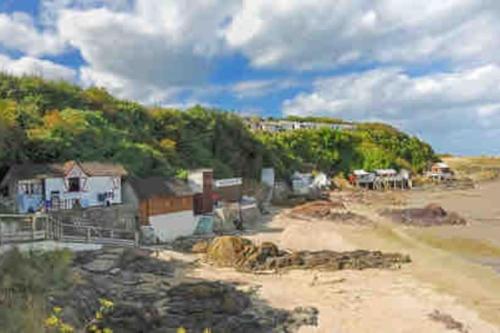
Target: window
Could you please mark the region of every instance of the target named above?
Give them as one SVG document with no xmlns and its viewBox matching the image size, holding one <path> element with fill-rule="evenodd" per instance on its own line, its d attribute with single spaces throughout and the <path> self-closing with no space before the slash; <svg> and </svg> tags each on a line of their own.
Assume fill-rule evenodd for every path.
<svg viewBox="0 0 500 333">
<path fill-rule="evenodd" d="M 72 178 L 69 178 L 68 181 L 68 188 L 69 192 L 80 192 L 80 178 L 76 177 Z"/>
<path fill-rule="evenodd" d="M 21 181 L 23 182 L 19 182 L 19 193 L 22 194 L 29 196 L 38 195 L 40 195 L 42 191 L 42 187 L 40 183 L 32 181 Z"/>
</svg>

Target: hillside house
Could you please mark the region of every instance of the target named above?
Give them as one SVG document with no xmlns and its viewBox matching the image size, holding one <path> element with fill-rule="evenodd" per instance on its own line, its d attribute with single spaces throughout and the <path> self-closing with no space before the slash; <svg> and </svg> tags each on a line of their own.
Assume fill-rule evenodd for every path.
<svg viewBox="0 0 500 333">
<path fill-rule="evenodd" d="M 447 163 L 440 162 L 432 165 L 431 168 L 430 172 L 427 173 L 428 177 L 434 180 L 439 181 L 450 180 L 454 178 L 454 173 Z"/>
<path fill-rule="evenodd" d="M 194 194 L 188 184 L 182 181 L 175 179 L 167 179 L 163 177 L 151 177 L 143 179 L 135 178 L 129 179 L 126 186 L 126 201 L 136 207 L 138 212 L 139 222 L 141 226 L 148 226 L 152 228 L 154 232 L 155 238 L 162 242 L 171 241 L 179 237 L 192 235 L 196 228 L 197 221 L 194 214 L 193 207 L 193 202 Z"/>
<path fill-rule="evenodd" d="M 15 165 L 11 167 L 0 184 L 0 187 L 13 204 L 15 211 L 19 213 L 30 213 L 42 210 L 62 210 L 80 207 L 108 206 L 122 203 L 122 195 L 121 191 L 122 179 L 128 173 L 121 165 L 95 162 L 82 162 L 70 161 L 65 163 L 43 164 L 29 164 Z"/>
</svg>

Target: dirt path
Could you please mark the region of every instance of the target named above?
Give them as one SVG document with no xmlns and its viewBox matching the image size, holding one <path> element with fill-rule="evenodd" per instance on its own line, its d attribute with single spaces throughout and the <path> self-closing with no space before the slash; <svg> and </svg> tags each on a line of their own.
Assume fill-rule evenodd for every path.
<svg viewBox="0 0 500 333">
<path fill-rule="evenodd" d="M 422 264 L 411 264 L 400 270 L 374 270 L 325 272 L 297 270 L 281 274 L 245 274 L 229 269 L 216 268 L 203 263 L 200 267 L 188 272 L 187 276 L 198 278 L 236 282 L 257 289 L 259 297 L 274 307 L 292 309 L 298 306 L 313 306 L 319 309 L 319 326 L 315 328 L 302 328 L 301 332 L 384 332 L 447 332 L 446 320 L 438 321 L 432 319 L 428 316 L 436 310 L 459 323 L 455 332 L 500 332 L 498 328 L 479 317 L 478 312 L 465 305 L 450 293 L 439 292 L 430 278 L 426 283 L 419 274 Z M 273 241 L 281 248 L 300 250 L 351 250 L 357 248 L 377 249 L 376 245 L 384 245 L 387 249 L 398 247 L 397 243 L 380 236 L 372 227 L 348 226 L 339 226 L 327 221 L 304 221 L 290 218 L 283 212 L 273 218 L 265 228 L 248 236 L 256 242 Z M 431 266 L 427 268 L 431 275 L 439 274 L 439 266 Z M 413 249 L 411 255 L 425 255 Z M 361 234 L 370 234 L 374 237 L 362 238 Z M 434 264 L 428 257 L 426 265 Z M 366 241 L 366 246 L 360 246 L 359 242 Z M 415 257 L 416 262 L 420 262 L 419 258 Z"/>
</svg>

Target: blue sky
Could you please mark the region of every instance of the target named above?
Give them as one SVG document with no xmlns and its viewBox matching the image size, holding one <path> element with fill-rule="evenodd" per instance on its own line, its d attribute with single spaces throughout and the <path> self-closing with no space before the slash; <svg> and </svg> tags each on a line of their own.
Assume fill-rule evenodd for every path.
<svg viewBox="0 0 500 333">
<path fill-rule="evenodd" d="M 202 104 L 242 113 L 269 116 L 304 115 L 331 116 L 357 121 L 385 121 L 431 142 L 438 151 L 462 154 L 500 154 L 500 55 L 497 51 L 500 33 L 500 4 L 496 1 L 457 0 L 418 2 L 411 0 L 272 0 L 195 0 L 189 1 L 163 0 L 0 0 L 0 68 L 15 75 L 38 74 L 51 79 L 66 79 L 84 87 L 94 85 L 105 87 L 116 96 L 136 100 L 146 104 L 185 107 L 195 104 Z"/>
</svg>

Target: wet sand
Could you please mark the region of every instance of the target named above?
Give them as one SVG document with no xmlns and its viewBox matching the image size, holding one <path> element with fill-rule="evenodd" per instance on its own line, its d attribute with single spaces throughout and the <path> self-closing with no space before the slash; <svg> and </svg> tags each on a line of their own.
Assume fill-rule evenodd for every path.
<svg viewBox="0 0 500 333">
<path fill-rule="evenodd" d="M 486 260 L 495 261 L 496 257 L 486 258 L 484 254 L 496 255 L 494 246 L 500 239 L 499 209 L 495 204 L 496 198 L 500 197 L 500 182 L 482 185 L 476 189 L 464 191 L 415 191 L 388 195 L 409 206 L 420 206 L 433 202 L 443 205 L 445 209 L 454 210 L 468 218 L 470 222 L 467 226 L 417 228 L 393 224 L 377 214 L 380 209 L 388 207 L 388 200 L 382 195 L 371 204 L 351 202 L 348 206 L 349 210 L 372 219 L 376 224 L 366 226 L 338 224 L 334 222 L 314 219 L 304 220 L 289 217 L 287 209 L 279 211 L 267 222 L 255 230 L 249 230 L 246 236 L 255 242 L 272 241 L 282 248 L 293 250 L 343 250 L 363 249 L 407 253 L 413 261 L 400 269 L 392 270 L 335 271 L 297 270 L 280 273 L 258 274 L 241 273 L 229 268 L 218 268 L 202 262 L 198 267 L 182 272 L 182 279 L 197 278 L 236 282 L 244 288 L 257 289 L 257 297 L 273 306 L 290 310 L 298 306 L 313 306 L 319 309 L 319 327 L 303 327 L 300 332 L 348 333 L 367 332 L 381 333 L 392 332 L 500 332 L 500 277 Z M 431 319 L 429 315 L 436 310 L 463 324 L 463 328 L 450 330 L 445 323 Z M 194 260 L 201 258 L 196 255 L 184 255 L 184 259 Z M 493 247 L 479 246 L 486 239 Z"/>
<path fill-rule="evenodd" d="M 446 210 L 458 212 L 468 220 L 469 224 L 467 228 L 442 227 L 435 230 L 441 235 L 458 236 L 490 241 L 500 246 L 500 181 L 491 182 L 478 184 L 475 189 L 463 190 L 431 191 L 413 191 L 408 193 L 406 197 L 410 206 L 422 206 L 430 202 L 438 203 L 443 206 Z"/>
<path fill-rule="evenodd" d="M 440 280 L 453 281 L 457 269 L 461 270 L 466 268 L 452 264 L 446 271 L 442 271 L 443 257 L 432 258 L 428 252 L 418 248 L 407 251 L 416 261 L 397 270 L 384 270 L 370 269 L 362 271 L 344 271 L 328 272 L 313 270 L 296 270 L 288 272 L 267 274 L 246 274 L 227 268 L 217 268 L 204 263 L 199 267 L 187 273 L 189 277 L 234 282 L 258 290 L 257 296 L 274 307 L 292 309 L 298 306 L 313 306 L 319 309 L 319 327 L 303 327 L 300 332 L 322 332 L 326 333 L 339 332 L 447 332 L 445 324 L 431 319 L 429 315 L 436 310 L 448 314 L 464 325 L 468 332 L 500 332 L 500 318 L 496 322 L 476 308 L 459 299 L 463 296 L 469 297 L 471 295 L 451 292 Z M 385 237 L 375 227 L 342 226 L 326 221 L 307 221 L 290 218 L 284 211 L 277 215 L 261 230 L 247 235 L 256 242 L 272 241 L 280 247 L 295 250 L 351 250 L 356 248 L 402 250 L 402 245 L 398 242 Z M 454 286 L 473 290 L 483 301 L 490 301 L 474 288 L 479 287 L 482 291 L 482 284 L 475 285 L 467 278 L 461 277 Z M 452 262 L 445 256 L 445 262 Z M 494 305 L 500 309 L 500 303 Z"/>
</svg>

